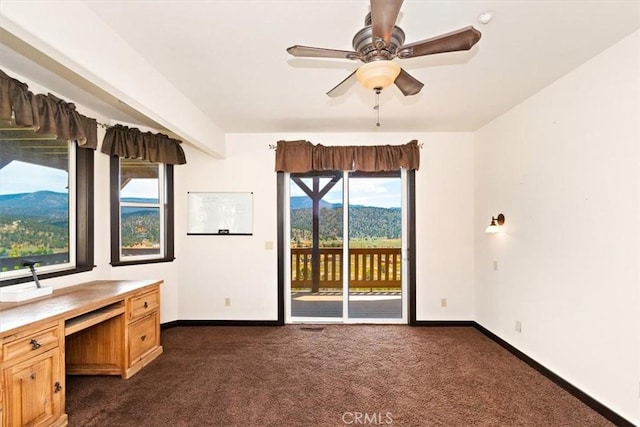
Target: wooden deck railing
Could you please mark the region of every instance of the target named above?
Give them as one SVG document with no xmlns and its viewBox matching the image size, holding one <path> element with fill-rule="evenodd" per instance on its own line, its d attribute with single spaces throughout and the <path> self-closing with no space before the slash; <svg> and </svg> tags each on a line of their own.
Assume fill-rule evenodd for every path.
<svg viewBox="0 0 640 427">
<path fill-rule="evenodd" d="M 349 250 L 349 288 L 367 288 L 371 289 L 388 288 L 399 288 L 401 277 L 401 248 L 362 248 Z M 319 289 L 342 289 L 342 248 L 320 248 L 320 270 Z M 296 248 L 291 250 L 291 289 L 299 289 L 312 288 L 313 283 L 312 274 L 312 248 Z"/>
</svg>

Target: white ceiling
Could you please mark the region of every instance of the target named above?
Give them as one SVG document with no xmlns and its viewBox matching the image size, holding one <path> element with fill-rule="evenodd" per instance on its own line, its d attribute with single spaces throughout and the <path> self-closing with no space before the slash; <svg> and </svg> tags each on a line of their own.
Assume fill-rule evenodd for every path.
<svg viewBox="0 0 640 427">
<path fill-rule="evenodd" d="M 93 0 L 84 2 L 92 10 L 219 127 L 226 132 L 366 132 L 375 130 L 374 93 L 355 84 L 343 97 L 329 98 L 325 93 L 349 75 L 361 63 L 347 60 L 293 58 L 285 49 L 294 44 L 349 50 L 354 34 L 364 26 L 364 18 L 369 9 L 369 0 L 225 1 L 135 1 Z M 406 0 L 397 24 L 405 31 L 407 44 L 470 25 L 482 32 L 481 41 L 469 51 L 398 60 L 405 70 L 426 85 L 418 95 L 406 97 L 394 86 L 384 90 L 380 97 L 380 131 L 474 131 L 640 27 L 640 0 L 570 1 L 416 1 Z M 489 10 L 494 12 L 494 19 L 486 26 L 478 22 L 478 15 Z M 109 117 L 124 119 L 131 116 L 131 111 L 120 118 L 112 103 L 103 105 Z M 61 92 L 81 104 L 87 93 L 73 93 L 68 86 Z M 3 60 L 18 68 L 15 57 L 2 47 Z M 97 109 L 100 103 L 83 101 Z M 109 94 L 92 93 L 94 97 L 105 97 Z"/>
</svg>

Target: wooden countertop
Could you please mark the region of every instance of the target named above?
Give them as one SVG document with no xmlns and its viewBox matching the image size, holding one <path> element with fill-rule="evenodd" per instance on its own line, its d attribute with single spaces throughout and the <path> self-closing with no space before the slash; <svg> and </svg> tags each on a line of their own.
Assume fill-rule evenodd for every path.
<svg viewBox="0 0 640 427">
<path fill-rule="evenodd" d="M 36 323 L 56 320 L 61 318 L 69 319 L 123 299 L 127 294 L 133 294 L 146 288 L 161 284 L 163 280 L 97 280 L 55 290 L 51 295 L 21 302 L 0 303 L 0 337 L 8 335 L 20 328 Z"/>
</svg>

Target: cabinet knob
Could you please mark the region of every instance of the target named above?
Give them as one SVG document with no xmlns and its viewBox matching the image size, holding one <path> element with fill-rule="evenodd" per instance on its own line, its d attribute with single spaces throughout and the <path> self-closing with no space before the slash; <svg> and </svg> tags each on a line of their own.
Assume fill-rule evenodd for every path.
<svg viewBox="0 0 640 427">
<path fill-rule="evenodd" d="M 147 301 L 145 301 L 143 306 L 145 307 L 143 308 L 148 308 L 148 304 Z"/>
<path fill-rule="evenodd" d="M 31 339 L 30 342 L 30 344 L 32 348 L 32 350 L 35 350 L 41 347 L 41 344 L 35 339 Z"/>
<path fill-rule="evenodd" d="M 145 341 L 146 339 L 146 335 L 143 335 L 140 337 L 141 341 Z"/>
<path fill-rule="evenodd" d="M 34 372 L 33 371 L 30 375 L 30 379 L 33 380 L 37 379 L 36 378 L 36 373 Z"/>
<path fill-rule="evenodd" d="M 62 390 L 62 386 L 61 386 L 60 382 L 55 382 L 54 387 L 54 393 L 58 393 L 59 392 Z"/>
</svg>

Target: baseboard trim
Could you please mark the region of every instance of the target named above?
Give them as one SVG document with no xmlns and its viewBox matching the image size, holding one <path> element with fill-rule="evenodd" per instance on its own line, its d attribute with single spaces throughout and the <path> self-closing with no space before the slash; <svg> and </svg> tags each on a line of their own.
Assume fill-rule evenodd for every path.
<svg viewBox="0 0 640 427">
<path fill-rule="evenodd" d="M 576 398 L 578 399 L 618 427 L 634 427 L 635 425 L 626 419 L 587 394 L 538 362 L 513 346 L 481 325 L 476 322 L 472 322 L 474 327 L 486 336 L 504 348 L 518 358 Z"/>
<path fill-rule="evenodd" d="M 180 326 L 282 326 L 285 324 L 279 321 L 254 321 L 232 320 L 177 320 L 169 322 L 163 323 L 162 322 L 161 327 L 162 330 Z M 433 327 L 475 327 L 477 322 L 464 320 L 433 320 L 431 321 L 414 321 L 410 326 Z"/>
<path fill-rule="evenodd" d="M 475 327 L 476 323 L 474 321 L 458 320 L 430 320 L 428 321 L 416 321 L 411 324 L 411 326 L 434 327 Z"/>
<path fill-rule="evenodd" d="M 160 329 L 163 330 L 169 329 L 172 328 L 179 326 L 178 323 L 177 319 L 176 321 L 167 322 L 163 323 L 160 324 Z"/>
</svg>

